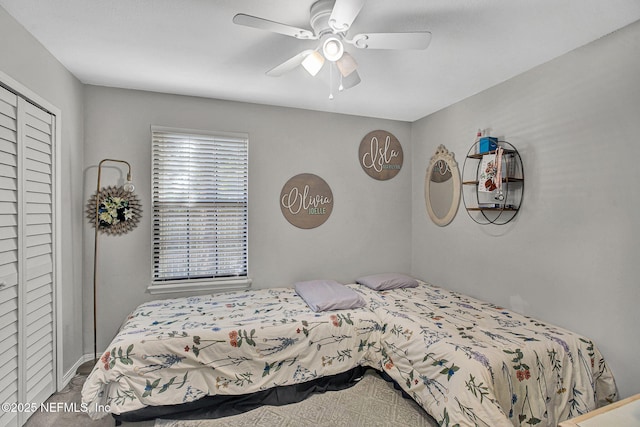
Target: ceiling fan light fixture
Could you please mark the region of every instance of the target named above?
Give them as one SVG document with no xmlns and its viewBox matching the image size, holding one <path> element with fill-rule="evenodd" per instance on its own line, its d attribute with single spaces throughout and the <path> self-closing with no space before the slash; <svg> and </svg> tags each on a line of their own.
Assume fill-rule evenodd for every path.
<svg viewBox="0 0 640 427">
<path fill-rule="evenodd" d="M 338 60 L 336 62 L 337 67 L 343 77 L 347 77 L 356 70 L 358 65 L 354 58 L 348 53 L 344 52 L 343 56 Z"/>
<path fill-rule="evenodd" d="M 308 55 L 304 59 L 301 64 L 305 69 L 311 76 L 316 76 L 324 64 L 325 59 L 318 51 L 314 51 Z"/>
<path fill-rule="evenodd" d="M 340 59 L 343 55 L 344 51 L 344 47 L 342 43 L 338 38 L 334 37 L 328 37 L 324 42 L 322 47 L 323 53 L 326 59 L 330 61 L 334 62 Z"/>
<path fill-rule="evenodd" d="M 354 71 L 347 76 L 342 78 L 341 81 L 342 90 L 346 90 L 351 88 L 357 85 L 361 82 L 361 80 L 357 71 Z"/>
<path fill-rule="evenodd" d="M 358 85 L 361 81 L 357 70 L 359 66 L 353 57 L 346 52 L 344 44 L 348 43 L 355 48 L 369 50 L 426 49 L 432 40 L 430 31 L 347 34 L 367 0 L 314 0 L 310 8 L 310 23 L 312 31 L 258 17 L 240 13 L 234 16 L 233 21 L 236 24 L 285 35 L 298 39 L 317 40 L 318 42 L 314 49 L 306 49 L 266 72 L 270 76 L 279 76 L 301 65 L 312 76 L 325 81 L 328 76 L 331 100 L 336 91 L 342 91 Z M 328 72 L 319 73 L 324 68 L 329 68 Z M 328 59 L 328 67 L 323 66 Z"/>
</svg>

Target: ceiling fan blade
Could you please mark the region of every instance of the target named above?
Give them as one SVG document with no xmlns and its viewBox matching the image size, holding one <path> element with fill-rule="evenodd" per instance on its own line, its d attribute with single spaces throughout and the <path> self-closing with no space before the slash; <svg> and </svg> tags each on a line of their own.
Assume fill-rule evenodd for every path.
<svg viewBox="0 0 640 427">
<path fill-rule="evenodd" d="M 277 77 L 282 75 L 292 70 L 296 67 L 300 65 L 305 58 L 310 54 L 315 51 L 311 49 L 303 51 L 289 59 L 277 66 L 266 72 L 266 74 L 270 76 Z"/>
<path fill-rule="evenodd" d="M 354 36 L 352 40 L 344 40 L 360 49 L 425 49 L 429 46 L 432 36 L 430 32 L 425 31 L 423 32 L 395 33 L 379 33 L 359 34 Z"/>
<path fill-rule="evenodd" d="M 367 0 L 336 0 L 331 14 L 328 21 L 331 28 L 338 32 L 344 32 L 349 29 L 357 16 L 360 12 L 366 1 Z"/>
<path fill-rule="evenodd" d="M 253 16 L 244 14 L 236 14 L 232 20 L 236 24 L 273 32 L 289 36 L 300 39 L 317 39 L 317 37 L 309 30 L 298 28 L 284 24 Z"/>
</svg>

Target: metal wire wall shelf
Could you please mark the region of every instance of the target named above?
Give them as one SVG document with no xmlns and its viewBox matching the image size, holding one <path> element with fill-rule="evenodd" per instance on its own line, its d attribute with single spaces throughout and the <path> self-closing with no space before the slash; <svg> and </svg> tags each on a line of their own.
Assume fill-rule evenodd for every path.
<svg viewBox="0 0 640 427">
<path fill-rule="evenodd" d="M 462 172 L 463 202 L 467 212 L 472 219 L 479 224 L 485 225 L 490 224 L 503 225 L 513 220 L 520 209 L 524 191 L 524 173 L 522 161 L 519 153 L 513 145 L 506 141 L 497 141 L 498 147 L 502 147 L 502 169 L 504 174 L 501 180 L 501 192 L 496 191 L 486 192 L 480 190 L 481 183 L 480 179 L 482 162 L 485 155 L 496 154 L 496 150 L 478 153 L 479 142 L 474 143 L 470 148 L 465 158 Z"/>
</svg>

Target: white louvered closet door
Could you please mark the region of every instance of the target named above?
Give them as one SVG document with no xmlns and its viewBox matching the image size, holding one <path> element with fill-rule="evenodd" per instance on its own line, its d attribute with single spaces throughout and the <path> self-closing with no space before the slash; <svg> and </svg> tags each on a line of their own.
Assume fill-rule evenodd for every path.
<svg viewBox="0 0 640 427">
<path fill-rule="evenodd" d="M 55 390 L 55 317 L 53 235 L 53 141 L 55 121 L 53 116 L 12 93 L 0 87 L 0 402 L 37 404 L 44 402 Z M 28 412 L 19 411 L 15 413 L 0 412 L 0 426 L 22 425 L 29 416 Z"/>
<path fill-rule="evenodd" d="M 23 308 L 22 325 L 24 352 L 24 397 L 26 402 L 44 402 L 55 390 L 55 357 L 53 264 L 53 215 L 52 206 L 53 184 L 52 173 L 54 122 L 52 115 L 20 99 L 19 118 L 18 122 L 22 130 L 22 216 L 22 238 L 21 277 L 19 282 L 22 287 Z"/>
<path fill-rule="evenodd" d="M 19 304 L 18 293 L 18 170 L 18 150 L 17 103 L 18 99 L 16 95 L 0 87 L 0 403 L 9 402 L 18 402 L 18 385 L 19 381 L 18 370 L 18 308 Z M 10 426 L 17 425 L 17 413 L 0 411 L 0 426 Z"/>
</svg>

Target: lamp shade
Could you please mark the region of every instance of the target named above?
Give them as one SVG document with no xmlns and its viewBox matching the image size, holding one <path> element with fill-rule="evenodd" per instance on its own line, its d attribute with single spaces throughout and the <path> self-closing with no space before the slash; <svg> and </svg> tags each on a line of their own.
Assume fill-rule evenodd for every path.
<svg viewBox="0 0 640 427">
<path fill-rule="evenodd" d="M 325 61 L 324 57 L 317 51 L 314 51 L 308 55 L 304 59 L 301 64 L 305 69 L 311 76 L 316 76 L 322 67 Z"/>
<path fill-rule="evenodd" d="M 345 90 L 351 88 L 355 86 L 361 82 L 361 80 L 357 71 L 352 71 L 347 77 L 343 77 L 341 81 L 342 90 Z"/>
<path fill-rule="evenodd" d="M 335 62 L 339 70 L 343 77 L 349 76 L 352 72 L 356 70 L 357 66 L 357 63 L 353 57 L 348 53 L 344 52 L 341 58 Z"/>
</svg>

